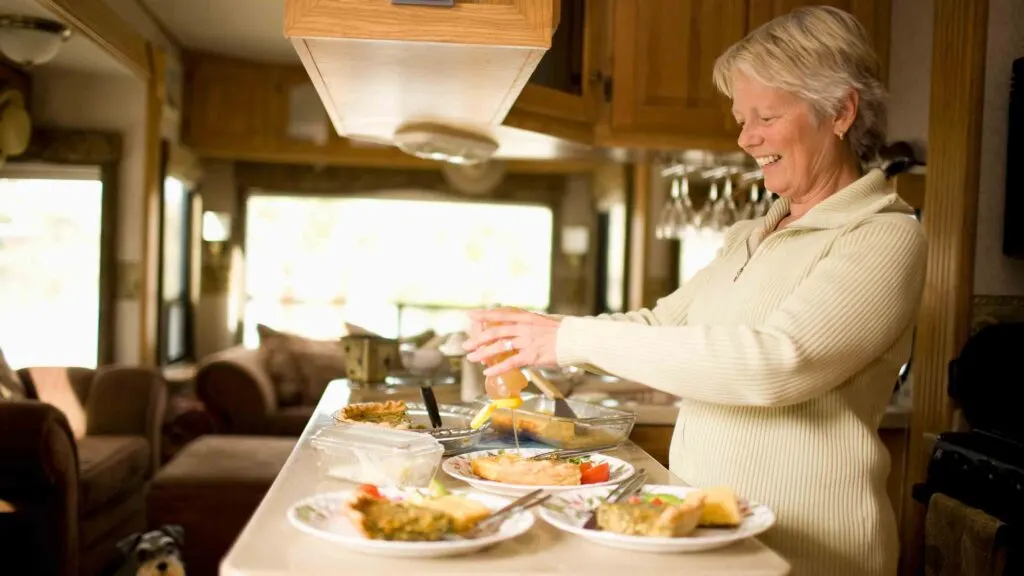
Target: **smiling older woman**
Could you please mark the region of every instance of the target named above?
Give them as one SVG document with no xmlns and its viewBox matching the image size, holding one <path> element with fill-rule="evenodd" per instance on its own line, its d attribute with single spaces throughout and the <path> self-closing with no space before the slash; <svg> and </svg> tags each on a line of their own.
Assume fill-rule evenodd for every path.
<svg viewBox="0 0 1024 576">
<path fill-rule="evenodd" d="M 881 169 L 864 170 L 884 140 L 886 109 L 877 60 L 862 26 L 850 15 L 834 8 L 802 8 L 763 25 L 726 51 L 715 64 L 714 82 L 732 101 L 732 111 L 742 130 L 738 144 L 764 168 L 765 187 L 780 196 L 764 217 L 737 223 L 727 231 L 723 248 L 712 263 L 652 309 L 597 317 L 556 317 L 511 310 L 474 311 L 469 359 L 480 360 L 515 349 L 517 354 L 487 370 L 490 374 L 526 365 L 581 365 L 640 382 L 683 398 L 671 446 L 670 470 L 694 486 L 730 485 L 745 496 L 772 506 L 779 522 L 763 539 L 790 560 L 797 575 L 895 575 L 898 552 L 896 521 L 885 489 L 890 461 L 877 431 L 900 368 L 909 356 L 913 326 L 923 287 L 926 242 L 912 209 L 887 187 L 887 176 Z"/>
</svg>

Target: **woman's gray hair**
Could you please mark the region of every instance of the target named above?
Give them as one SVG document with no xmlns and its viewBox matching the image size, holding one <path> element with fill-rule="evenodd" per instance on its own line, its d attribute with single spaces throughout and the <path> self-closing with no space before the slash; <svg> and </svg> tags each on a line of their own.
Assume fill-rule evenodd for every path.
<svg viewBox="0 0 1024 576">
<path fill-rule="evenodd" d="M 865 29 L 851 14 L 833 7 L 816 6 L 798 9 L 772 20 L 756 29 L 724 52 L 715 63 L 713 77 L 716 87 L 728 97 L 733 98 L 732 82 L 734 73 L 739 72 L 764 84 L 791 92 L 807 101 L 820 119 L 839 112 L 849 90 L 856 90 L 860 96 L 857 114 L 845 136 L 848 144 L 864 163 L 875 161 L 879 148 L 885 144 L 887 116 L 887 93 L 879 78 L 880 66 Z"/>
</svg>

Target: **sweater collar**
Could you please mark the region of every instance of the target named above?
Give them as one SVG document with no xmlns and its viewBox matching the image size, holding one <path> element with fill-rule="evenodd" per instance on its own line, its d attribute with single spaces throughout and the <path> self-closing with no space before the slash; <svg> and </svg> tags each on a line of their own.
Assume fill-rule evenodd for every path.
<svg viewBox="0 0 1024 576">
<path fill-rule="evenodd" d="M 859 179 L 814 206 L 802 217 L 786 227 L 785 230 L 808 229 L 834 229 L 843 227 L 875 214 L 884 213 L 898 213 L 913 215 L 915 211 L 895 193 L 888 185 L 884 171 L 880 169 L 872 169 Z M 775 229 L 778 223 L 789 214 L 790 202 L 788 198 L 779 198 L 771 206 L 762 220 L 761 233 L 766 234 Z"/>
</svg>

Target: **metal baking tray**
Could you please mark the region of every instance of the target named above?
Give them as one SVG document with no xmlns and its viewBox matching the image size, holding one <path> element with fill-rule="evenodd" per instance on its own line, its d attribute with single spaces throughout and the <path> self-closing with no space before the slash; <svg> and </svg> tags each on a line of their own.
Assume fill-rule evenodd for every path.
<svg viewBox="0 0 1024 576">
<path fill-rule="evenodd" d="M 616 445 L 628 439 L 636 420 L 636 413 L 569 399 L 568 404 L 578 417 L 573 419 L 554 416 L 554 401 L 543 395 L 523 394 L 523 406 L 515 410 L 515 426 L 520 438 L 534 440 L 558 448 L 583 448 Z M 491 417 L 491 427 L 495 432 L 504 436 L 512 436 L 512 411 L 499 408 Z M 488 401 L 486 397 L 476 399 L 477 405 L 483 405 Z"/>
<path fill-rule="evenodd" d="M 423 403 L 406 402 L 406 413 L 413 427 L 411 431 L 429 434 L 439 441 L 444 448 L 444 456 L 463 452 L 467 449 L 478 444 L 484 435 L 490 428 L 490 423 L 486 423 L 478 429 L 471 429 L 470 424 L 477 412 L 475 408 L 442 404 L 437 405 L 442 422 L 442 427 L 437 429 L 432 428 L 426 408 Z M 335 422 L 339 421 L 338 412 L 333 415 Z"/>
</svg>

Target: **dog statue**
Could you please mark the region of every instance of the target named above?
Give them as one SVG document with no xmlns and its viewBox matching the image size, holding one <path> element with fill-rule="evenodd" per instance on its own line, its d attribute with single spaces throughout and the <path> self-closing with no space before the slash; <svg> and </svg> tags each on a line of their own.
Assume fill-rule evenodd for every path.
<svg viewBox="0 0 1024 576">
<path fill-rule="evenodd" d="M 118 576 L 186 576 L 180 550 L 183 545 L 183 527 L 176 525 L 165 525 L 159 529 L 143 533 L 137 533 L 123 539 L 117 545 L 125 557 L 125 561 L 120 571 L 116 572 Z"/>
</svg>

